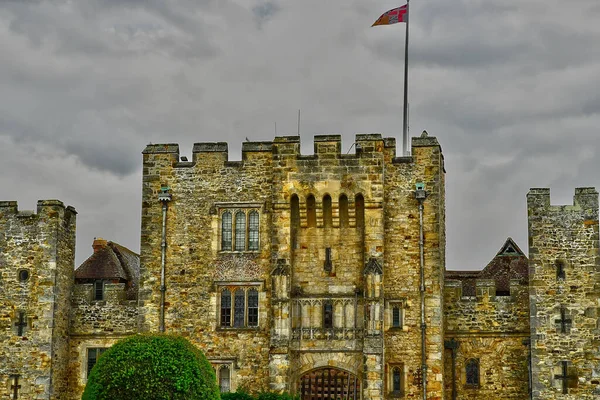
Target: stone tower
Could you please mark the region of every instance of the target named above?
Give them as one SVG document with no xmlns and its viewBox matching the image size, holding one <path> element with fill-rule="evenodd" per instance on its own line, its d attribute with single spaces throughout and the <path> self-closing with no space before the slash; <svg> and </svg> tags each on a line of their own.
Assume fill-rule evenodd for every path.
<svg viewBox="0 0 600 400">
<path fill-rule="evenodd" d="M 576 188 L 573 205 L 556 206 L 550 205 L 550 190 L 535 188 L 527 194 L 528 212 L 530 279 L 532 399 L 597 399 L 600 395 L 599 309 L 600 277 L 598 206 L 598 192 L 593 188 Z"/>
<path fill-rule="evenodd" d="M 438 140 L 425 134 L 412 140 L 412 157 L 395 157 L 395 140 L 376 134 L 355 136 L 356 154 L 342 154 L 340 135 L 315 136 L 313 155 L 300 155 L 300 137 L 277 137 L 271 142 L 243 142 L 241 161 L 228 161 L 227 143 L 195 143 L 191 161 L 181 161 L 176 144 L 150 145 L 144 150 L 142 212 L 140 290 L 140 327 L 148 331 L 163 330 L 184 335 L 203 350 L 214 365 L 222 390 L 285 390 L 309 396 L 375 399 L 422 395 L 425 381 L 429 400 L 443 397 L 443 348 L 442 295 L 445 253 L 444 164 Z"/>
<path fill-rule="evenodd" d="M 59 399 L 67 390 L 69 356 L 68 351 L 70 298 L 73 281 L 76 213 L 72 206 L 66 207 L 57 199 L 37 202 L 37 213 L 30 211 L 19 211 L 16 202 L 6 201 L 0 203 L 0 311 L 0 392 L 0 398 Z"/>
</svg>

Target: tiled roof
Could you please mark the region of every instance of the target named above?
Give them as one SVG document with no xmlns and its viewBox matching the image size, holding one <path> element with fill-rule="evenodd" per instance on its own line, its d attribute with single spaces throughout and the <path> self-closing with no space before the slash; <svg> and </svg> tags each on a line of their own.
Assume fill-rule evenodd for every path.
<svg viewBox="0 0 600 400">
<path fill-rule="evenodd" d="M 445 279 L 459 280 L 463 282 L 463 295 L 468 296 L 475 296 L 475 281 L 478 279 L 494 279 L 496 284 L 496 291 L 510 291 L 510 280 L 516 279 L 523 285 L 528 284 L 528 259 L 512 239 L 508 238 L 500 250 L 482 271 L 455 271 L 449 270 L 445 271 Z"/>
<path fill-rule="evenodd" d="M 136 287 L 139 280 L 139 255 L 124 247 L 114 242 L 109 242 L 96 251 L 75 270 L 75 281 L 100 279 L 113 280 L 117 280 L 130 283 L 133 283 Z"/>
</svg>

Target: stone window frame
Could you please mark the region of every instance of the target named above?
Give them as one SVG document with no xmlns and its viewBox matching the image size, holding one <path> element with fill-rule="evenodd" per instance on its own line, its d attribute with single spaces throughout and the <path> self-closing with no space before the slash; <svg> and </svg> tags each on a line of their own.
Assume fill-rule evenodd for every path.
<svg viewBox="0 0 600 400">
<path fill-rule="evenodd" d="M 31 277 L 31 273 L 29 269 L 25 268 L 20 268 L 17 273 L 17 279 L 20 284 L 24 284 L 28 282 L 29 281 Z M 26 274 L 26 277 L 23 277 L 23 274 Z"/>
<path fill-rule="evenodd" d="M 385 321 L 385 325 L 388 330 L 400 331 L 404 331 L 408 328 L 405 323 L 406 308 L 407 299 L 398 299 L 396 300 L 386 300 Z M 394 327 L 394 317 L 393 313 L 395 308 L 399 308 L 399 325 Z"/>
<path fill-rule="evenodd" d="M 405 393 L 405 384 L 406 380 L 404 363 L 397 363 L 389 363 L 387 366 L 387 380 L 386 384 L 387 390 L 386 390 L 389 398 L 400 398 L 404 397 Z M 397 371 L 400 379 L 399 385 L 400 387 L 398 391 L 394 386 L 395 381 L 394 380 Z"/>
<path fill-rule="evenodd" d="M 236 379 L 237 359 L 208 359 L 215 372 L 216 377 L 218 386 L 221 393 L 234 393 L 237 389 Z M 229 370 L 229 391 L 225 392 L 221 391 L 221 380 L 220 371 L 225 368 Z"/>
<path fill-rule="evenodd" d="M 217 330 L 256 330 L 260 329 L 261 322 L 260 313 L 261 308 L 260 305 L 260 296 L 263 286 L 263 282 L 215 282 L 216 290 L 217 294 L 216 298 L 217 308 L 216 312 L 217 316 L 216 322 L 217 324 Z M 244 320 L 243 325 L 240 326 L 235 324 L 235 292 L 241 289 L 244 293 Z M 223 326 L 221 316 L 223 311 L 221 304 L 222 298 L 222 294 L 224 290 L 229 290 L 231 298 L 231 303 L 229 321 L 229 326 Z M 256 308 L 256 325 L 249 325 L 249 316 L 250 314 L 249 299 L 248 295 L 251 290 L 255 290 L 257 293 L 258 306 Z"/>
<path fill-rule="evenodd" d="M 263 204 L 254 202 L 250 203 L 242 203 L 236 202 L 234 203 L 216 203 L 215 205 L 218 209 L 218 249 L 220 253 L 257 253 L 260 251 L 261 239 L 260 230 Z M 245 216 L 244 223 L 243 242 L 244 240 L 243 249 L 236 248 L 236 240 L 237 236 L 236 231 L 236 216 L 242 212 Z M 223 217 L 227 212 L 231 217 L 231 225 L 229 231 L 231 235 L 231 248 L 223 248 L 224 243 L 223 232 Z M 257 220 L 256 229 L 251 229 L 252 215 L 257 215 Z M 250 239 L 256 236 L 256 241 Z"/>
</svg>

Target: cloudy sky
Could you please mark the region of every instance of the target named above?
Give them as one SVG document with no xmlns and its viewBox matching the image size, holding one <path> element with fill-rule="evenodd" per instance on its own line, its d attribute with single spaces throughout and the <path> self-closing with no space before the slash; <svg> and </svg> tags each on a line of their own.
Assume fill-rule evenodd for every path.
<svg viewBox="0 0 600 400">
<path fill-rule="evenodd" d="M 275 134 L 296 134 L 297 109 L 302 109 L 301 133 L 304 153 L 311 153 L 313 134 L 342 133 L 344 149 L 349 149 L 356 133 L 381 133 L 401 139 L 402 123 L 404 24 L 370 28 L 382 12 L 403 4 L 403 0 L 201 0 L 179 1 L 137 0 L 10 1 L 0 1 L 0 200 L 18 200 L 21 209 L 33 209 L 37 199 L 58 198 L 78 209 L 77 265 L 90 255 L 93 236 L 102 236 L 139 252 L 141 152 L 147 143 L 178 142 L 183 155 L 190 155 L 194 141 L 229 141 L 230 159 L 239 159 L 242 140 L 271 140 Z M 412 136 L 425 129 L 442 143 L 447 168 L 447 267 L 454 269 L 481 269 L 510 235 L 527 251 L 526 193 L 530 187 L 551 187 L 553 204 L 571 203 L 574 186 L 600 186 L 600 3 L 596 0 L 413 0 L 411 4 L 410 59 L 410 123 Z"/>
</svg>

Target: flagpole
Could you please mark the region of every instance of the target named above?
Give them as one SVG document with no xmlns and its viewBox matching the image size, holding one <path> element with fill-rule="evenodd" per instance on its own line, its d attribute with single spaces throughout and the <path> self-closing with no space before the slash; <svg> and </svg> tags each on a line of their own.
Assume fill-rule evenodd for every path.
<svg viewBox="0 0 600 400">
<path fill-rule="evenodd" d="M 403 155 L 409 155 L 408 142 L 408 126 L 407 122 L 408 102 L 408 49 L 409 31 L 410 11 L 409 4 L 409 0 L 407 0 L 406 24 L 405 47 L 405 56 L 404 79 L 404 94 L 403 117 Z"/>
</svg>

